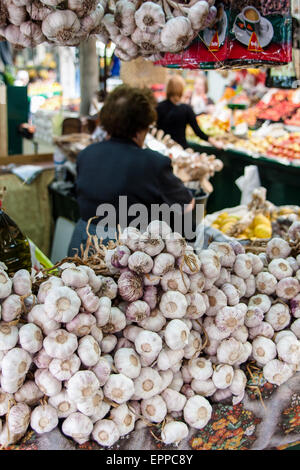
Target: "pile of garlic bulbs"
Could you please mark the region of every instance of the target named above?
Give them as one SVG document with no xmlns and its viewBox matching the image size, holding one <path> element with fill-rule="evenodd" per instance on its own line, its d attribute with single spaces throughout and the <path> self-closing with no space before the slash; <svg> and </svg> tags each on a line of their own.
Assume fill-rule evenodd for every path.
<svg viewBox="0 0 300 470">
<path fill-rule="evenodd" d="M 199 31 L 213 24 L 216 18 L 216 9 L 214 5 L 214 0 L 191 0 L 189 4 L 182 3 L 175 0 L 142 1 L 136 0 L 1 0 L 0 11 L 0 39 L 4 39 L 18 47 L 33 47 L 44 42 L 57 45 L 72 46 L 77 46 L 83 41 L 94 35 L 106 44 L 110 40 L 116 44 L 115 54 L 121 59 L 127 61 L 142 56 L 156 61 L 164 52 L 179 52 L 188 46 L 197 35 Z"/>
<path fill-rule="evenodd" d="M 105 13 L 107 5 L 107 0 L 23 0 L 1 0 L 0 13 L 0 36 L 15 46 L 21 48 L 34 47 L 44 42 L 56 45 L 73 46 L 78 46 L 80 42 L 86 40 L 97 28 Z"/>
<path fill-rule="evenodd" d="M 144 234 L 132 227 L 124 230 L 115 248 L 106 250 L 106 262 L 111 276 L 96 275 L 89 266 L 64 263 L 59 267 L 59 276 L 52 276 L 40 283 L 38 290 L 33 289 L 31 277 L 27 271 L 20 270 L 10 280 L 2 266 L 0 273 L 1 320 L 0 325 L 0 417 L 0 445 L 6 446 L 19 440 L 29 427 L 39 434 L 49 432 L 58 426 L 64 434 L 80 444 L 91 439 L 108 448 L 133 430 L 146 426 L 156 426 L 160 432 L 160 439 L 166 444 L 177 444 L 188 436 L 189 428 L 201 429 L 210 421 L 213 403 L 230 399 L 234 405 L 242 401 L 246 386 L 245 366 L 251 360 L 261 367 L 266 380 L 278 386 L 285 382 L 300 368 L 300 255 L 292 257 L 289 243 L 279 238 L 270 239 L 264 254 L 258 255 L 247 253 L 238 241 L 214 242 L 197 254 L 179 233 L 173 233 L 167 224 L 153 220 Z M 292 243 L 300 239 L 300 223 L 294 222 L 289 233 Z"/>
</svg>

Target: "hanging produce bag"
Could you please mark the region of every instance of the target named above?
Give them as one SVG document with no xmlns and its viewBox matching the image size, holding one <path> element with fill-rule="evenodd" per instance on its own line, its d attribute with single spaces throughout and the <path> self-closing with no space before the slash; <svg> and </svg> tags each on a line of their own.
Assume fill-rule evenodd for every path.
<svg viewBox="0 0 300 470">
<path fill-rule="evenodd" d="M 222 68 L 228 55 L 229 40 L 228 35 L 228 29 L 230 21 L 230 0 L 216 0 L 215 5 L 217 9 L 216 22 L 200 32 L 190 46 L 184 51 L 176 54 L 166 53 L 161 61 L 157 62 L 157 64 L 172 68 L 205 69 L 209 69 Z"/>
<path fill-rule="evenodd" d="M 262 0 L 238 0 L 231 2 L 229 37 L 229 52 L 226 64 L 230 66 L 236 65 L 249 67 L 254 65 L 283 64 L 289 63 L 292 59 L 292 22 L 290 14 L 290 0 L 272 0 L 268 1 Z"/>
<path fill-rule="evenodd" d="M 290 10 L 290 0 L 268 0 L 217 0 L 215 4 L 217 11 L 216 22 L 199 33 L 191 45 L 181 53 L 176 54 L 166 53 L 163 59 L 155 63 L 172 68 L 191 69 L 212 69 L 252 67 L 257 66 L 286 64 L 292 61 L 292 22 Z"/>
</svg>

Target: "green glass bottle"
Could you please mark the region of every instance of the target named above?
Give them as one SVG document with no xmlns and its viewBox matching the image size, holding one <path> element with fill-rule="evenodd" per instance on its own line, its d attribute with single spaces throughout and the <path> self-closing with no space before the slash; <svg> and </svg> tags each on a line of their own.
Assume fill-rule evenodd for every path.
<svg viewBox="0 0 300 470">
<path fill-rule="evenodd" d="M 12 276 L 17 271 L 20 269 L 26 269 L 30 272 L 32 267 L 30 246 L 27 238 L 23 234 L 17 225 L 4 211 L 2 207 L 2 202 L 0 199 L 0 261 L 4 263 L 8 269 L 8 275 Z"/>
</svg>

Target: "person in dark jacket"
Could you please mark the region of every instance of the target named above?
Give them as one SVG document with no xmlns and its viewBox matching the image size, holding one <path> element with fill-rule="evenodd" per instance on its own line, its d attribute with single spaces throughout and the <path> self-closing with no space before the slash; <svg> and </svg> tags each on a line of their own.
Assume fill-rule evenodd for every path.
<svg viewBox="0 0 300 470">
<path fill-rule="evenodd" d="M 209 137 L 202 131 L 198 125 L 195 114 L 192 107 L 188 104 L 182 103 L 182 99 L 185 86 L 185 81 L 180 75 L 175 75 L 168 80 L 166 93 L 167 99 L 159 103 L 157 107 L 157 111 L 158 117 L 156 125 L 157 128 L 163 130 L 165 134 L 169 134 L 175 142 L 179 143 L 183 148 L 187 148 L 188 146 L 186 138 L 186 129 L 187 125 L 191 126 L 197 136 L 204 140 L 208 141 Z"/>
<path fill-rule="evenodd" d="M 153 205 L 166 204 L 170 206 L 177 203 L 183 209 L 182 213 L 189 213 L 194 207 L 194 200 L 192 194 L 184 185 L 182 181 L 173 174 L 171 159 L 157 152 L 143 148 L 145 138 L 150 126 L 156 119 L 156 103 L 150 90 L 130 87 L 122 84 L 109 94 L 100 112 L 100 118 L 101 124 L 109 136 L 108 140 L 88 146 L 77 157 L 77 178 L 76 185 L 77 197 L 81 219 L 77 222 L 69 248 L 69 256 L 74 255 L 87 240 L 87 225 L 89 220 L 96 215 L 100 218 L 89 225 L 89 233 L 100 235 L 106 240 L 116 238 L 118 223 L 124 230 L 137 216 L 138 205 L 142 204 L 150 215 Z M 104 211 L 114 209 L 116 217 L 110 219 L 107 224 L 107 230 L 103 234 L 101 222 L 105 219 Z M 126 195 L 126 205 L 123 199 Z"/>
</svg>

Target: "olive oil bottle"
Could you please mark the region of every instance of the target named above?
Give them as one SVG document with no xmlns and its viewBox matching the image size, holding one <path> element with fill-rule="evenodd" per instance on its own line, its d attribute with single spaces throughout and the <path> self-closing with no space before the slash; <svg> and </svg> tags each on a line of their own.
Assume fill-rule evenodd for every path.
<svg viewBox="0 0 300 470">
<path fill-rule="evenodd" d="M 0 261 L 4 263 L 7 267 L 7 271 L 10 276 L 20 269 L 26 269 L 30 272 L 32 267 L 31 258 L 31 254 L 29 242 L 27 238 L 23 234 L 17 225 L 5 212 L 2 207 L 2 202 L 0 199 Z"/>
</svg>

